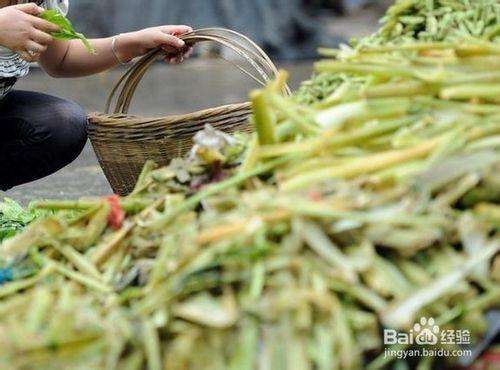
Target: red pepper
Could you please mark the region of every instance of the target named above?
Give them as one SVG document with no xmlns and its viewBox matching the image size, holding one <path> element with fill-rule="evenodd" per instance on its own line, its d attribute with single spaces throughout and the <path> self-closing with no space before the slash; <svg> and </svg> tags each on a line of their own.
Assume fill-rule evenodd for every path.
<svg viewBox="0 0 500 370">
<path fill-rule="evenodd" d="M 481 360 L 485 363 L 489 365 L 496 365 L 500 366 L 500 350 L 491 350 L 486 352 L 485 352 L 481 358 Z"/>
<path fill-rule="evenodd" d="M 318 202 L 322 200 L 323 196 L 319 191 L 310 191 L 308 195 L 308 199 L 313 202 Z"/>
<path fill-rule="evenodd" d="M 500 350 L 496 349 L 493 349 L 486 352 L 480 357 L 476 363 L 466 369 L 467 370 L 481 370 L 498 369 L 500 364 Z"/>
<path fill-rule="evenodd" d="M 126 215 L 122 208 L 120 204 L 120 197 L 117 195 L 112 195 L 104 198 L 110 204 L 111 208 L 110 212 L 108 216 L 108 223 L 111 228 L 115 230 L 119 230 L 122 226 Z"/>
</svg>

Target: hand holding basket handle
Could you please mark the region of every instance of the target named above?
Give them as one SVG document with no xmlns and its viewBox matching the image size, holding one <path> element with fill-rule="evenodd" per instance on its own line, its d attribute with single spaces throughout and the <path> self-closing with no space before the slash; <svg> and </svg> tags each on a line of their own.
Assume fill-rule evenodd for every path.
<svg viewBox="0 0 500 370">
<path fill-rule="evenodd" d="M 251 112 L 250 103 L 246 102 L 212 108 L 184 115 L 157 117 L 143 117 L 129 116 L 128 111 L 135 92 L 141 80 L 155 60 L 168 54 L 168 50 L 156 47 L 141 58 L 126 72 L 113 89 L 107 101 L 105 114 L 96 113 L 90 116 L 88 130 L 91 141 L 104 172 L 114 191 L 121 195 L 126 195 L 132 190 L 145 162 L 150 159 L 161 165 L 166 165 L 172 159 L 183 155 L 191 149 L 193 135 L 208 123 L 214 127 L 225 132 L 246 131 L 252 130 L 248 117 Z M 262 49 L 245 36 L 230 30 L 214 28 L 208 28 L 190 32 L 179 36 L 188 46 L 207 41 L 215 42 L 235 52 L 246 63 L 232 62 L 238 69 L 261 85 L 277 76 L 278 70 Z M 290 93 L 287 86 L 285 93 Z M 110 114 L 112 104 L 114 108 Z"/>
<path fill-rule="evenodd" d="M 181 35 L 190 33 L 194 30 L 191 27 L 183 25 L 171 25 L 167 26 L 163 26 L 147 28 L 139 31 L 121 34 L 115 37 L 114 51 L 118 60 L 124 64 L 135 58 L 146 54 L 151 50 L 159 47 L 165 51 L 165 61 L 172 63 L 177 63 L 182 59 L 190 56 L 191 52 L 191 48 L 180 38 Z"/>
</svg>

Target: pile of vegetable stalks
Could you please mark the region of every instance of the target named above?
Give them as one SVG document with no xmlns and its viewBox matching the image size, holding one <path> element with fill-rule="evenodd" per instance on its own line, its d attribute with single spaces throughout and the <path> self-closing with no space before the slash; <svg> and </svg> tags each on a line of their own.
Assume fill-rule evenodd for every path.
<svg viewBox="0 0 500 370">
<path fill-rule="evenodd" d="M 492 42 L 500 42 L 500 3 L 496 0 L 482 0 L 478 1 L 470 0 L 399 0 L 389 8 L 385 17 L 381 20 L 382 26 L 376 33 L 353 43 L 357 46 L 367 47 L 391 44 L 401 44 L 412 43 L 416 40 L 423 42 L 460 42 L 467 39 L 480 39 Z"/>
<path fill-rule="evenodd" d="M 427 48 L 435 42 L 447 43 L 451 45 L 476 40 L 498 43 L 500 39 L 500 3 L 496 0 L 397 0 L 394 5 L 389 8 L 386 15 L 381 21 L 381 28 L 375 33 L 359 39 L 352 39 L 349 46 L 343 45 L 341 49 L 347 49 L 354 48 L 358 50 L 368 48 L 402 45 L 408 45 L 411 49 L 416 43 L 421 44 L 422 48 Z M 330 95 L 345 81 L 365 83 L 354 75 L 346 73 L 323 73 L 319 72 L 309 80 L 303 82 L 301 89 L 296 93 L 296 97 L 300 102 L 310 104 L 324 99 Z M 337 55 L 338 50 L 321 49 L 320 53 L 327 55 Z"/>
<path fill-rule="evenodd" d="M 421 316 L 433 317 L 442 329 L 470 330 L 472 345 L 479 342 L 487 329 L 486 312 L 500 305 L 500 185 L 500 106 L 496 104 L 500 81 L 500 48 L 491 42 L 479 42 L 455 46 L 437 43 L 427 46 L 363 49 L 346 57 L 318 62 L 318 71 L 348 73 L 368 81 L 362 88 L 346 80 L 334 94 L 316 105 L 304 105 L 282 95 L 286 73 L 267 87 L 251 93 L 256 133 L 248 144 L 245 159 L 234 175 L 189 192 L 173 166 L 158 169 L 148 162 L 133 193 L 124 199 L 85 199 L 74 202 L 35 202 L 34 208 L 54 211 L 56 215 L 38 221 L 0 246 L 2 267 L 32 272 L 0 287 L 0 368 L 19 369 L 264 369 L 282 370 L 410 368 L 404 362 L 383 355 L 382 327 L 408 331 Z M 430 358 L 414 359 L 419 369 L 446 369 L 457 358 Z M 449 344 L 446 349 L 459 349 L 458 345 Z M 390 349 L 405 349 L 404 344 Z"/>
</svg>

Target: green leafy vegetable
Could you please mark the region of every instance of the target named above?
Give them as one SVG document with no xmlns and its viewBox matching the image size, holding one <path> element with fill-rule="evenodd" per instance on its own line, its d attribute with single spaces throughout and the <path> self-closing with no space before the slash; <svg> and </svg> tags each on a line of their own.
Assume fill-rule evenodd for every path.
<svg viewBox="0 0 500 370">
<path fill-rule="evenodd" d="M 0 242 L 8 238 L 13 236 L 24 229 L 28 224 L 48 213 L 47 211 L 35 210 L 27 210 L 13 200 L 6 197 L 3 202 L 0 202 Z"/>
<path fill-rule="evenodd" d="M 44 19 L 60 27 L 60 31 L 51 34 L 53 37 L 59 40 L 68 40 L 77 39 L 81 40 L 89 51 L 94 54 L 95 50 L 86 37 L 82 33 L 76 32 L 71 22 L 61 13 L 58 10 L 53 9 L 47 10 L 40 14 L 40 18 Z"/>
</svg>

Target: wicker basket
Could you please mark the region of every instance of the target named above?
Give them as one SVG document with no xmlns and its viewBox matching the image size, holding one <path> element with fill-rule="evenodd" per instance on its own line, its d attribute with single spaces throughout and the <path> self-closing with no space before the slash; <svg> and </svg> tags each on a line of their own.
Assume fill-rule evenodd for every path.
<svg viewBox="0 0 500 370">
<path fill-rule="evenodd" d="M 205 124 L 210 124 L 215 128 L 226 132 L 251 131 L 248 119 L 251 110 L 250 103 L 233 104 L 199 111 L 191 114 L 150 118 L 132 116 L 128 115 L 128 110 L 136 88 L 148 69 L 164 51 L 157 49 L 147 54 L 134 64 L 121 79 L 110 94 L 106 110 L 107 113 L 115 96 L 120 90 L 113 114 L 96 113 L 89 116 L 88 133 L 100 164 L 114 192 L 120 195 L 127 195 L 132 191 L 143 166 L 147 160 L 152 160 L 161 165 L 167 165 L 172 158 L 183 156 L 192 146 L 192 138 L 195 133 L 203 128 Z M 208 29 L 196 31 L 184 39 L 192 43 L 203 41 L 216 41 L 235 50 L 227 43 L 234 42 L 235 35 L 239 38 L 238 42 L 245 42 L 247 48 L 252 47 L 252 59 L 258 54 L 259 61 L 270 61 L 260 48 L 243 36 L 229 30 Z M 252 60 L 250 65 L 258 71 L 262 82 L 275 76 L 276 70 L 273 64 L 268 74 L 264 73 L 262 68 Z M 240 54 L 240 44 L 238 44 L 238 54 Z M 209 35 L 209 37 L 200 37 L 200 35 Z M 245 73 L 250 74 L 239 66 Z"/>
</svg>

